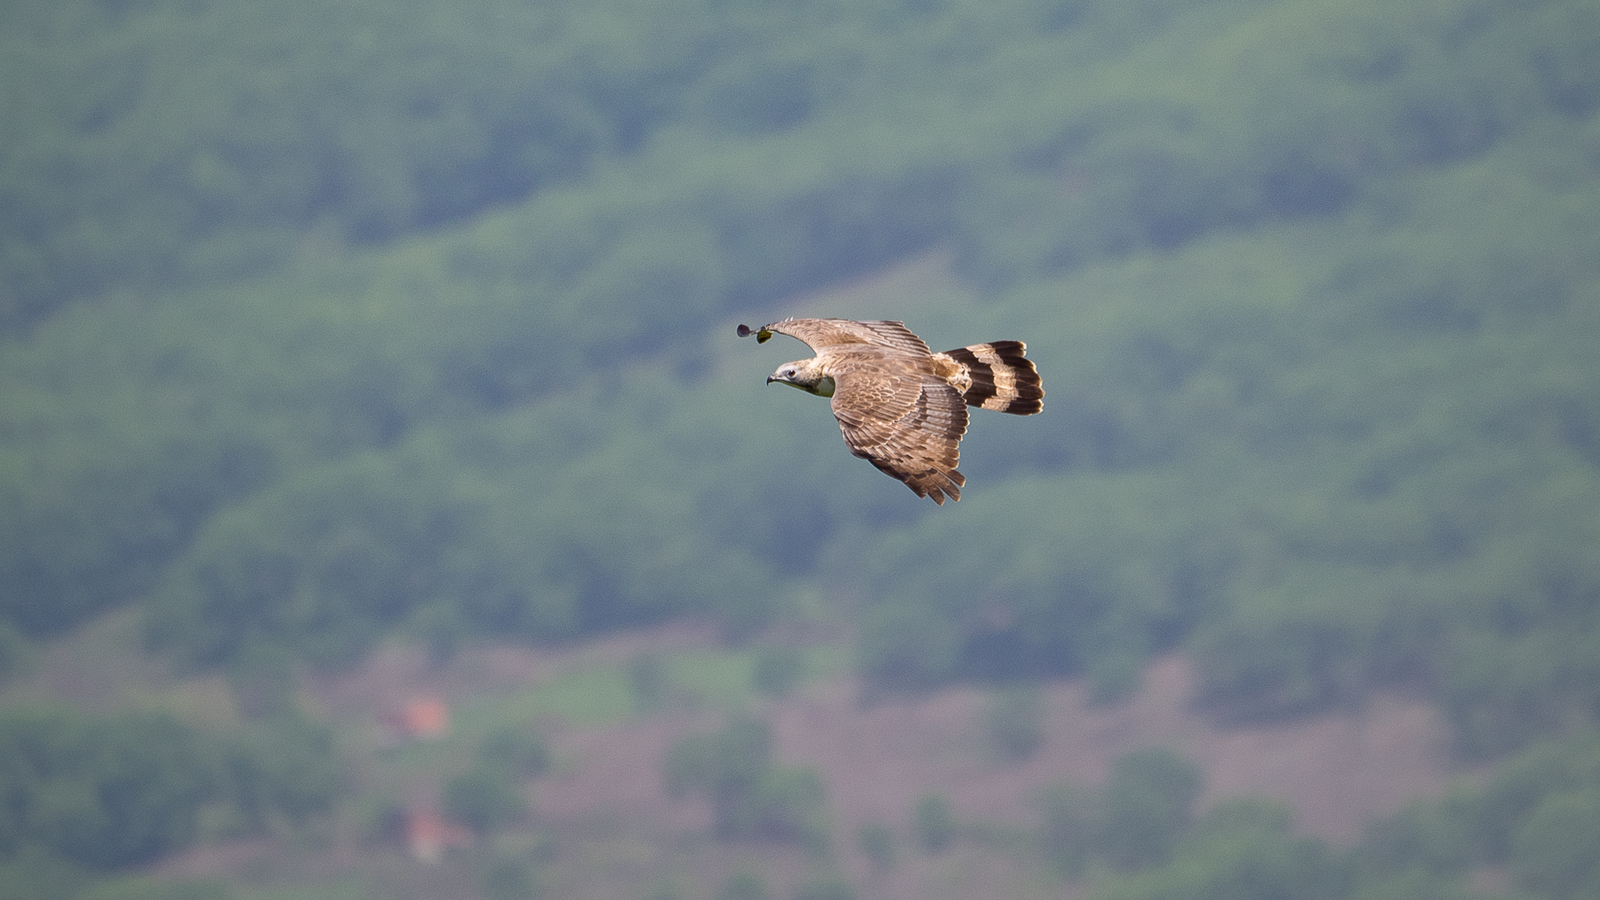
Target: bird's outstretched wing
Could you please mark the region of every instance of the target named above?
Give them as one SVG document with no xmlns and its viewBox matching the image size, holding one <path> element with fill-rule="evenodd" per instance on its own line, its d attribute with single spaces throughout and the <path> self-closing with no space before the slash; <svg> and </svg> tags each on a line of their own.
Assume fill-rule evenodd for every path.
<svg viewBox="0 0 1600 900">
<path fill-rule="evenodd" d="M 959 460 L 958 445 L 969 423 L 966 403 L 956 390 L 929 371 L 916 371 L 863 358 L 839 374 L 831 407 L 852 454 L 870 461 L 877 469 L 902 481 L 919 496 L 930 497 L 941 506 L 946 496 L 958 501 L 965 478 L 956 468 Z"/>
<path fill-rule="evenodd" d="M 898 321 L 857 321 L 835 318 L 790 318 L 753 330 L 743 325 L 739 325 L 738 336 L 756 335 L 758 343 L 764 343 L 774 333 L 785 334 L 799 339 L 821 355 L 827 348 L 852 345 L 874 345 L 916 356 L 928 356 L 932 353 L 924 342 Z"/>
</svg>

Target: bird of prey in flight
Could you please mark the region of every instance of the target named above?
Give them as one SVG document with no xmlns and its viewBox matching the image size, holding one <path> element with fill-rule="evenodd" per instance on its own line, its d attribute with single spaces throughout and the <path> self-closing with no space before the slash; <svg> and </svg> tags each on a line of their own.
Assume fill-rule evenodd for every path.
<svg viewBox="0 0 1600 900">
<path fill-rule="evenodd" d="M 916 494 L 942 505 L 946 497 L 958 501 L 965 478 L 956 468 L 959 458 L 958 445 L 968 426 L 967 405 L 1020 415 L 1040 413 L 1044 391 L 1033 362 L 1025 358 L 1025 343 L 999 340 L 935 354 L 901 322 L 805 318 L 787 319 L 753 330 L 740 323 L 736 332 L 741 338 L 753 334 L 761 344 L 777 333 L 795 337 L 814 349 L 815 357 L 783 364 L 768 378 L 832 400 L 831 406 L 850 451 L 906 485 Z"/>
</svg>

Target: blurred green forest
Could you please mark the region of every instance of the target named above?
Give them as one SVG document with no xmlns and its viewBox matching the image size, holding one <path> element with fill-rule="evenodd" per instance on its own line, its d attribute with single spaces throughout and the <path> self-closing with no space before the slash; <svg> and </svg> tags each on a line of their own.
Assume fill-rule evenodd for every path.
<svg viewBox="0 0 1600 900">
<path fill-rule="evenodd" d="M 847 623 L 873 695 L 962 682 L 1086 675 L 1107 702 L 1128 693 L 1150 655 L 1182 649 L 1203 674 L 1197 702 L 1231 722 L 1300 715 L 1358 703 L 1377 687 L 1422 692 L 1444 709 L 1461 759 L 1490 763 L 1533 752 L 1581 769 L 1600 703 L 1600 7 L 1578 0 L 1189 0 L 460 1 L 77 0 L 10 3 L 0 39 L 0 675 L 26 669 L 34 647 L 108 613 L 136 608 L 153 651 L 187 669 L 250 675 L 348 665 L 395 632 L 451 651 L 483 637 L 549 644 L 667 620 L 713 621 L 735 642 L 801 615 Z M 966 444 L 967 500 L 936 509 L 848 456 L 820 402 L 761 390 L 765 373 L 805 348 L 741 345 L 732 327 L 800 313 L 901 319 L 938 348 L 997 338 L 1025 339 L 1050 391 L 1045 414 L 1022 422 L 979 415 Z M 1295 865 L 1338 868 L 1327 897 L 1446 896 L 1473 861 L 1506 865 L 1527 897 L 1584 896 L 1597 871 L 1581 854 L 1539 863 L 1539 830 L 1596 813 L 1593 770 L 1528 788 L 1515 832 L 1458 841 L 1446 865 L 1421 852 L 1376 882 L 1337 860 L 1285 846 Z M 35 847 L 32 805 L 0 825 L 0 868 L 18 880 L 56 864 L 106 871 L 192 840 L 194 808 L 220 804 L 246 825 L 277 809 L 219 775 L 173 788 L 183 801 L 144 842 L 84 858 L 68 844 Z M 1228 808 L 1170 838 L 1158 872 L 1128 875 L 1107 896 L 1164 897 L 1289 840 L 1267 811 Z M 798 308 L 796 298 L 914 260 L 948 273 L 947 288 L 894 308 Z M 32 710 L 66 729 L 199 728 L 178 743 L 237 740 L 193 726 Z M 62 777 L 23 766 L 0 773 L 22 785 Z"/>
</svg>

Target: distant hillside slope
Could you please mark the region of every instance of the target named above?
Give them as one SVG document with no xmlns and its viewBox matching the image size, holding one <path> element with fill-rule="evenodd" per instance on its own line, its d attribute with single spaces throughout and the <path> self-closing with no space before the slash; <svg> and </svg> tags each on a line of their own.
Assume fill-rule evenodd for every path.
<svg viewBox="0 0 1600 900">
<path fill-rule="evenodd" d="M 30 328 L 66 302 L 131 291 L 149 295 L 279 270 L 311 239 L 381 246 L 576 189 L 587 212 L 539 247 L 538 275 L 523 271 L 514 250 L 489 253 L 533 282 L 564 268 L 600 269 L 633 229 L 606 224 L 663 222 L 711 237 L 710 258 L 688 266 L 724 270 L 729 280 L 694 286 L 714 303 L 755 290 L 769 297 L 878 263 L 907 249 L 956 239 L 973 274 L 1003 284 L 1105 254 L 1173 246 L 1207 231 L 1338 210 L 1370 179 L 1471 156 L 1546 119 L 1587 115 L 1600 95 L 1593 54 L 1594 8 L 1580 0 L 1430 0 L 1422 3 L 1127 0 L 735 4 L 706 0 L 440 4 L 338 0 L 309 9 L 288 0 L 112 3 L 72 0 L 14 9 L 0 43 L 0 335 Z M 553 221 L 548 201 L 533 221 Z"/>
<path fill-rule="evenodd" d="M 1130 691 L 1147 656 L 1182 645 L 1199 661 L 1201 700 L 1224 717 L 1284 716 L 1360 700 L 1375 685 L 1408 684 L 1441 699 L 1464 753 L 1497 754 L 1592 719 L 1600 697 L 1597 313 L 1596 11 L 1586 2 L 1017 3 L 755 7 L 713 16 L 710 5 L 326 6 L 325 17 L 280 15 L 272 4 L 77 4 L 24 10 L 2 40 L 5 121 L 0 153 L 5 339 L 0 345 L 0 604 L 10 645 L 136 602 L 155 646 L 188 666 L 346 664 L 397 627 L 449 649 L 482 634 L 546 643 L 674 617 L 712 620 L 736 637 L 818 604 L 860 631 L 860 664 L 878 690 L 913 690 L 957 680 L 1087 672 L 1104 698 Z M 1050 391 L 1043 417 L 977 424 L 966 447 L 971 490 L 961 505 L 932 511 L 843 451 L 822 403 L 760 389 L 781 350 L 733 342 L 734 321 L 776 319 L 811 291 L 934 254 L 950 261 L 944 297 L 911 296 L 859 314 L 905 319 L 940 347 L 993 338 L 1026 339 Z"/>
</svg>

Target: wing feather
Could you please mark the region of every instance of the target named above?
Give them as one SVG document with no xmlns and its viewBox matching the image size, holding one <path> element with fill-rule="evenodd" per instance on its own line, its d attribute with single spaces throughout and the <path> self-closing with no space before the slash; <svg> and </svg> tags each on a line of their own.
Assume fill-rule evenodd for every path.
<svg viewBox="0 0 1600 900">
<path fill-rule="evenodd" d="M 960 393 L 926 367 L 907 366 L 902 359 L 883 360 L 851 359 L 835 366 L 836 391 L 831 405 L 851 453 L 868 460 L 881 471 L 904 482 L 918 496 L 930 497 L 941 506 L 946 496 L 959 501 L 964 478 L 956 469 L 959 459 L 959 442 L 967 427 L 967 407 Z"/>
<path fill-rule="evenodd" d="M 856 321 L 837 318 L 793 318 L 766 325 L 758 331 L 781 333 L 797 338 L 819 353 L 828 348 L 855 345 L 868 345 L 882 347 L 915 356 L 931 356 L 931 351 L 924 342 L 898 321 Z"/>
</svg>

